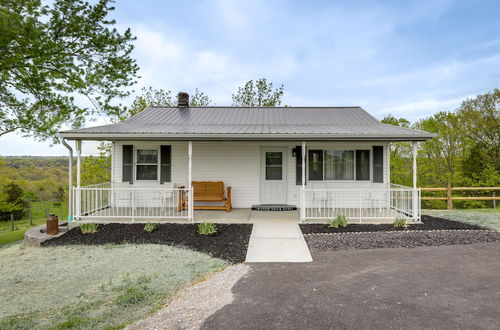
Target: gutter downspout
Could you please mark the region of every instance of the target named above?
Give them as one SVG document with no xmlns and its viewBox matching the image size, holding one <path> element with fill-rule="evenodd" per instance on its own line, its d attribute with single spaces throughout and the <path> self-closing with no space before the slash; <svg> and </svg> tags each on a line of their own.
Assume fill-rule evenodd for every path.
<svg viewBox="0 0 500 330">
<path fill-rule="evenodd" d="M 73 150 L 70 145 L 66 142 L 65 138 L 61 137 L 60 136 L 61 143 L 68 149 L 69 153 L 69 184 L 69 195 L 68 216 L 68 222 L 74 221 L 73 220 L 73 179 L 72 175 L 73 163 Z"/>
</svg>

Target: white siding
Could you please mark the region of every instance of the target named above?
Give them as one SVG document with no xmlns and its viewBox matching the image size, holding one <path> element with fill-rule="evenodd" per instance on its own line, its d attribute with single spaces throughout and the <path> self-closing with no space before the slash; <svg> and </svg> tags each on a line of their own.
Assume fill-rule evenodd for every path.
<svg viewBox="0 0 500 330">
<path fill-rule="evenodd" d="M 296 161 L 292 154 L 293 147 L 301 145 L 301 141 L 289 142 L 268 142 L 250 141 L 246 142 L 206 141 L 193 141 L 193 181 L 224 181 L 226 185 L 231 186 L 232 190 L 233 208 L 247 208 L 254 204 L 259 204 L 261 168 L 261 147 L 287 147 L 287 190 L 288 204 L 299 205 L 299 196 L 300 186 L 296 186 L 295 165 Z M 139 148 L 157 148 L 162 145 L 172 145 L 172 182 L 178 185 L 186 185 L 188 173 L 187 141 L 156 141 L 152 142 L 134 141 L 116 141 L 113 150 L 113 175 L 115 186 L 128 185 L 128 183 L 122 183 L 122 145 L 131 144 Z M 384 145 L 384 161 L 387 162 L 387 149 L 388 143 L 384 142 L 369 143 L 365 142 L 307 142 L 308 149 L 370 149 L 374 145 Z M 329 188 L 357 188 L 366 189 L 385 186 L 383 183 L 379 183 L 348 181 L 331 181 L 326 183 Z M 135 186 L 144 187 L 153 186 L 160 187 L 160 182 L 145 182 L 134 182 Z M 387 166 L 383 166 L 384 176 L 384 182 L 388 182 L 388 173 Z"/>
</svg>

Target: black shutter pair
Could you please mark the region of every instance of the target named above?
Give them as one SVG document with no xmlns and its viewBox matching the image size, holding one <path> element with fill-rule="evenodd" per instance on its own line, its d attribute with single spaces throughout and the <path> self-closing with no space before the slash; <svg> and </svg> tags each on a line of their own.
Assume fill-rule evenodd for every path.
<svg viewBox="0 0 500 330">
<path fill-rule="evenodd" d="M 131 185 L 133 182 L 133 145 L 123 145 L 122 160 L 122 182 L 129 182 Z M 171 181 L 171 145 L 162 145 L 160 151 L 160 183 L 169 182 Z"/>
</svg>

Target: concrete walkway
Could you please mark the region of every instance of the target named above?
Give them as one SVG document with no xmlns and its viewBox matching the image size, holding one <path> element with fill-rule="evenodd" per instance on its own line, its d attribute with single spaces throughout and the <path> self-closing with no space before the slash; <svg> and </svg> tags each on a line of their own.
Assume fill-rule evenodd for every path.
<svg viewBox="0 0 500 330">
<path fill-rule="evenodd" d="M 311 262 L 312 258 L 297 221 L 294 217 L 287 217 L 285 212 L 276 212 L 276 216 L 269 218 L 269 212 L 265 212 L 265 217 L 260 221 L 259 217 L 257 212 L 251 212 L 254 218 L 252 222 L 254 223 L 250 239 L 245 262 Z"/>
</svg>

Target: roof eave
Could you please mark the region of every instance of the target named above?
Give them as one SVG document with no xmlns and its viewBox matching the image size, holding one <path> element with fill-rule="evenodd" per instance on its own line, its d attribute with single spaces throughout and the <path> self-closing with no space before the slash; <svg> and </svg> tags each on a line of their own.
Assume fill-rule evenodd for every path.
<svg viewBox="0 0 500 330">
<path fill-rule="evenodd" d="M 354 135 L 346 134 L 342 135 L 324 134 L 158 134 L 132 133 L 84 133 L 60 132 L 60 136 L 69 140 L 99 140 L 97 141 L 107 140 L 111 141 L 118 140 L 207 140 L 253 140 L 257 141 L 266 140 L 311 140 L 342 141 L 351 140 L 362 141 L 426 141 L 438 135 L 433 133 L 409 135 L 411 134 L 361 135 Z"/>
</svg>

